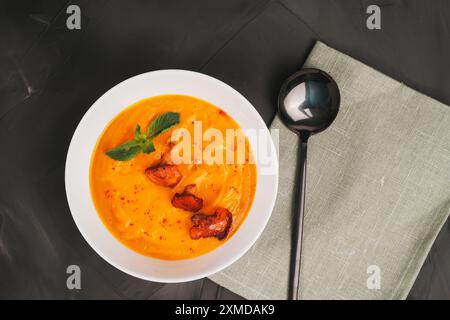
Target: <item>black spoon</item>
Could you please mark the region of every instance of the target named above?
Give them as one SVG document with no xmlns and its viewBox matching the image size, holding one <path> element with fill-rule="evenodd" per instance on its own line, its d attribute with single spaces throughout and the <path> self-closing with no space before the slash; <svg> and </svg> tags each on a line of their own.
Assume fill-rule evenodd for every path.
<svg viewBox="0 0 450 320">
<path fill-rule="evenodd" d="M 303 69 L 288 78 L 280 90 L 278 101 L 278 114 L 283 123 L 292 131 L 299 135 L 300 140 L 298 160 L 298 180 L 297 195 L 298 199 L 296 211 L 294 218 L 291 257 L 289 296 L 289 300 L 297 300 L 299 283 L 303 225 L 306 179 L 307 142 L 311 135 L 322 131 L 329 127 L 336 117 L 339 109 L 340 101 L 340 95 L 338 87 L 335 81 L 326 73 L 317 69 Z"/>
</svg>

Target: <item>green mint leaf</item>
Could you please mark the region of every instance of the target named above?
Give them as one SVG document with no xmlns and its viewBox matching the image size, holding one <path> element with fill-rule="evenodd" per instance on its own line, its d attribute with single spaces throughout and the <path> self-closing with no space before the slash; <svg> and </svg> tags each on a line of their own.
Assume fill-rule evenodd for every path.
<svg viewBox="0 0 450 320">
<path fill-rule="evenodd" d="M 171 127 L 179 123 L 180 117 L 179 113 L 175 112 L 167 112 L 156 117 L 150 124 L 147 129 L 147 135 L 149 138 L 153 138 L 169 129 Z"/>
<path fill-rule="evenodd" d="M 151 152 L 155 151 L 155 147 L 152 141 L 151 140 L 147 140 L 140 146 L 142 147 L 142 151 L 147 154 L 151 153 Z"/>
<path fill-rule="evenodd" d="M 141 128 L 139 124 L 137 124 L 134 132 L 134 139 L 137 140 L 140 138 L 141 134 Z"/>
<path fill-rule="evenodd" d="M 125 161 L 129 160 L 133 158 L 139 153 L 142 151 L 142 147 L 139 143 L 134 140 L 131 140 L 117 147 L 106 152 L 107 155 L 111 158 L 115 160 L 121 161 Z"/>
</svg>

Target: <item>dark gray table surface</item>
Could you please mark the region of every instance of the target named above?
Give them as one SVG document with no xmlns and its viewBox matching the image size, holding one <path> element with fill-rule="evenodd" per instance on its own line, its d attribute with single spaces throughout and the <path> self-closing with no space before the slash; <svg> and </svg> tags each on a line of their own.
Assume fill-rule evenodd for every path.
<svg viewBox="0 0 450 320">
<path fill-rule="evenodd" d="M 64 162 L 70 139 L 81 117 L 96 99 L 117 83 L 131 76 L 156 69 L 178 68 L 199 71 L 221 79 L 235 88 L 250 100 L 269 125 L 274 115 L 278 89 L 285 78 L 300 68 L 316 40 L 320 40 L 438 100 L 450 105 L 450 1 L 446 0 L 282 0 L 274 1 L 238 0 L 210 1 L 206 0 L 186 1 L 97 1 L 1 0 L 0 6 L 0 298 L 120 299 L 234 299 L 238 296 L 207 279 L 180 284 L 162 284 L 143 281 L 124 274 L 101 259 L 84 240 L 74 224 L 66 200 L 64 185 Z M 450 299 L 450 225 L 448 221 L 436 241 L 410 294 L 411 299 Z M 66 27 L 66 6 L 78 3 L 82 12 L 82 30 L 69 31 Z M 66 286 L 66 267 L 72 264 L 80 265 L 82 272 L 82 289 L 70 291 Z M 366 6 L 377 3 L 381 8 L 382 30 L 366 29 Z"/>
</svg>

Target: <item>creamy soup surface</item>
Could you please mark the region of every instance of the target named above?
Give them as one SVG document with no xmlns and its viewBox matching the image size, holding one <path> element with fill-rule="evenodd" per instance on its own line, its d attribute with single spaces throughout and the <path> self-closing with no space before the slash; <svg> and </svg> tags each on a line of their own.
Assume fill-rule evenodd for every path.
<svg viewBox="0 0 450 320">
<path fill-rule="evenodd" d="M 149 180 L 144 173 L 147 168 L 158 165 L 167 149 L 173 130 L 185 127 L 194 137 L 194 121 L 201 121 L 204 133 L 207 128 L 219 129 L 225 138 L 227 129 L 239 129 L 239 125 L 227 114 L 217 107 L 205 101 L 193 97 L 178 95 L 163 95 L 142 100 L 125 109 L 110 122 L 100 137 L 91 158 L 90 179 L 91 195 L 98 213 L 108 230 L 122 243 L 134 251 L 151 257 L 168 260 L 186 259 L 204 254 L 218 247 L 233 235 L 245 219 L 251 207 L 256 187 L 256 166 L 252 161 L 251 148 L 246 138 L 245 143 L 246 157 L 244 163 L 238 164 L 180 164 L 176 166 L 183 176 L 178 184 L 171 188 L 158 185 Z M 227 236 L 223 240 L 213 237 L 194 239 L 190 237 L 189 231 L 193 224 L 191 220 L 193 213 L 174 207 L 171 202 L 175 193 L 182 193 L 187 185 L 196 185 L 195 194 L 203 200 L 203 207 L 199 213 L 207 215 L 213 214 L 217 208 L 227 208 L 232 215 L 232 223 Z M 166 112 L 178 112 L 180 116 L 180 123 L 153 139 L 155 151 L 149 154 L 141 153 L 129 161 L 116 161 L 107 156 L 106 152 L 133 138 L 135 128 L 138 123 L 144 131 L 153 118 Z M 202 147 L 204 149 L 212 142 L 203 140 Z M 227 147 L 224 138 L 223 149 Z"/>
</svg>

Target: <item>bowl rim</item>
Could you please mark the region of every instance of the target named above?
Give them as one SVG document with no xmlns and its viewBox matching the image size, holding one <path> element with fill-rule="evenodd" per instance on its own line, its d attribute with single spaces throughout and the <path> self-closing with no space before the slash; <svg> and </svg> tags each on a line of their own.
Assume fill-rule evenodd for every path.
<svg viewBox="0 0 450 320">
<path fill-rule="evenodd" d="M 278 187 L 278 157 L 275 146 L 268 129 L 261 116 L 250 102 L 241 94 L 223 81 L 202 73 L 179 69 L 163 69 L 142 73 L 124 80 L 112 87 L 98 98 L 84 114 L 73 134 L 67 153 L 65 165 L 65 185 L 66 195 L 72 217 L 78 229 L 91 248 L 102 258 L 117 269 L 138 278 L 155 282 L 172 283 L 196 280 L 213 274 L 222 270 L 232 264 L 244 255 L 255 243 L 261 235 L 271 216 L 277 195 Z M 174 76 L 181 75 L 205 80 L 215 85 L 220 86 L 227 90 L 249 107 L 248 111 L 252 114 L 253 120 L 257 122 L 260 128 L 264 127 L 270 140 L 272 151 L 270 155 L 276 167 L 273 176 L 273 185 L 270 186 L 272 194 L 266 195 L 266 214 L 262 217 L 262 221 L 254 231 L 252 237 L 245 243 L 241 244 L 229 258 L 222 262 L 211 266 L 205 271 L 183 276 L 153 276 L 146 273 L 133 270 L 116 261 L 97 244 L 80 218 L 73 193 L 79 185 L 72 183 L 74 162 L 74 153 L 82 142 L 81 137 L 87 119 L 100 110 L 105 97 L 110 96 L 116 91 L 120 91 L 137 80 L 155 76 L 163 76 Z M 169 264 L 191 260 L 206 256 L 224 246 L 233 239 L 242 228 L 244 223 L 248 220 L 256 201 L 256 191 L 250 211 L 238 229 L 227 242 L 208 253 L 190 259 L 172 260 L 162 260 Z M 151 260 L 161 260 L 143 255 L 127 247 L 114 237 L 102 222 L 104 228 L 109 235 L 115 239 L 117 243 L 127 250 Z M 257 190 L 260 184 L 261 174 L 259 166 L 257 172 Z M 158 95 L 149 95 L 133 102 L 152 97 Z M 123 106 L 115 116 L 130 105 Z M 100 136 L 94 136 L 94 146 Z M 195 97 L 210 102 L 202 97 L 191 95 Z M 95 216 L 100 219 L 96 209 Z M 89 191 L 89 201 L 92 201 Z M 91 158 L 87 159 L 90 163 Z M 92 155 L 92 149 L 89 154 Z"/>
</svg>

